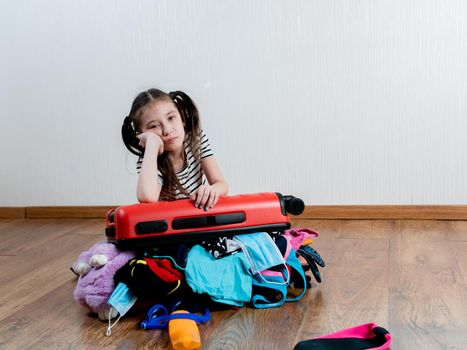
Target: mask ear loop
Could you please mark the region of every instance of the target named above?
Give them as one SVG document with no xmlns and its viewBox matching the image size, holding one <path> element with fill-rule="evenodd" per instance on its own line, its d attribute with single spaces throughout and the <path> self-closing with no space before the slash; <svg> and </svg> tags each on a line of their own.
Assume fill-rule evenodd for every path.
<svg viewBox="0 0 467 350">
<path fill-rule="evenodd" d="M 108 326 L 106 332 L 106 336 L 110 336 L 112 333 L 111 329 L 114 327 L 121 318 L 123 316 L 119 315 L 119 316 L 115 322 L 111 325 L 111 321 L 112 307 L 110 307 L 109 311 Z"/>
<path fill-rule="evenodd" d="M 280 251 L 273 240 L 270 236 L 271 235 L 267 235 L 268 239 L 273 245 L 275 248 L 276 254 L 279 254 L 282 258 L 283 263 L 280 265 L 284 265 L 284 270 L 283 274 L 287 276 L 284 282 L 281 282 L 267 281 L 261 273 L 259 271 L 260 278 L 265 282 L 270 284 L 281 285 L 288 285 L 290 281 L 290 274 L 286 264 L 285 260 L 282 256 L 281 252 Z"/>
<path fill-rule="evenodd" d="M 283 282 L 279 282 L 269 281 L 265 279 L 263 275 L 259 272 L 258 274 L 263 281 L 268 284 L 283 285 L 288 285 L 290 281 L 290 274 L 287 268 L 286 264 L 280 264 L 284 266 L 284 275 L 286 275 L 287 276 L 285 281 Z"/>
</svg>

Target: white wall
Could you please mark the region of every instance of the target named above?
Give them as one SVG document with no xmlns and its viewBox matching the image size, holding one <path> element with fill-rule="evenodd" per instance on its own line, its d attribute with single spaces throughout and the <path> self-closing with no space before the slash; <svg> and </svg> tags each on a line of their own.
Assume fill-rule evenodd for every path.
<svg viewBox="0 0 467 350">
<path fill-rule="evenodd" d="M 109 205 L 135 202 L 135 179 L 134 158 L 128 155 L 120 139 L 120 124 L 137 92 L 151 87 L 185 90 L 196 101 L 214 150 L 234 193 L 274 191 L 300 196 L 309 204 L 462 204 L 467 202 L 467 118 L 467 1 L 427 0 L 243 1 L 133 1 L 0 0 L 0 206 L 59 205 Z"/>
</svg>

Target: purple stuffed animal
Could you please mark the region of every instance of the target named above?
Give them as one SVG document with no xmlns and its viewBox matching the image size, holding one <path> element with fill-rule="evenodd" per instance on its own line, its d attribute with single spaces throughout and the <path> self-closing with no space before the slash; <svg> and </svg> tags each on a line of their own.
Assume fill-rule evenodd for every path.
<svg viewBox="0 0 467 350">
<path fill-rule="evenodd" d="M 77 260 L 73 265 L 72 269 L 79 277 L 74 293 L 75 300 L 81 305 L 98 314 L 98 317 L 102 320 L 115 317 L 117 314 L 109 315 L 109 309 L 107 302 L 115 288 L 114 281 L 114 276 L 117 271 L 136 255 L 134 251 L 121 251 L 113 244 L 105 242 L 98 242 L 88 250 L 81 253 Z"/>
</svg>

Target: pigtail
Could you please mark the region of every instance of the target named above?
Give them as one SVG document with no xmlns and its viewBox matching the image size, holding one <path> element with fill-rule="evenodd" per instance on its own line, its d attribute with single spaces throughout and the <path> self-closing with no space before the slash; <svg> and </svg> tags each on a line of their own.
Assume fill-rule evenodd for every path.
<svg viewBox="0 0 467 350">
<path fill-rule="evenodd" d="M 178 110 L 182 117 L 183 122 L 184 122 L 186 138 L 189 144 L 189 146 L 195 159 L 200 160 L 201 150 L 201 128 L 199 114 L 198 110 L 196 106 L 192 100 L 188 95 L 181 91 L 174 91 L 169 93 L 170 98 L 173 100 Z"/>
<path fill-rule="evenodd" d="M 144 148 L 139 145 L 139 140 L 136 136 L 136 130 L 134 124 L 131 120 L 129 116 L 124 118 L 123 124 L 121 129 L 122 137 L 124 143 L 127 149 L 132 153 L 140 157 L 142 157 L 144 153 Z"/>
</svg>

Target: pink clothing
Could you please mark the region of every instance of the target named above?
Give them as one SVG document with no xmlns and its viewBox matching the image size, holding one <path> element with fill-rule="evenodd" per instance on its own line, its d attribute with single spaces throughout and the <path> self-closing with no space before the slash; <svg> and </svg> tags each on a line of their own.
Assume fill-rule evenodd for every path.
<svg viewBox="0 0 467 350">
<path fill-rule="evenodd" d="M 358 350 L 368 349 L 375 350 L 388 350 L 392 341 L 392 335 L 385 329 L 374 323 L 367 323 L 316 338 L 299 342 L 294 348 L 294 350 L 324 350 L 335 349 Z"/>
<path fill-rule="evenodd" d="M 290 243 L 296 252 L 299 248 L 300 248 L 305 240 L 311 237 L 318 237 L 319 233 L 311 229 L 307 228 L 291 228 L 293 229 L 286 230 L 284 231 L 284 235 L 286 238 Z"/>
</svg>

